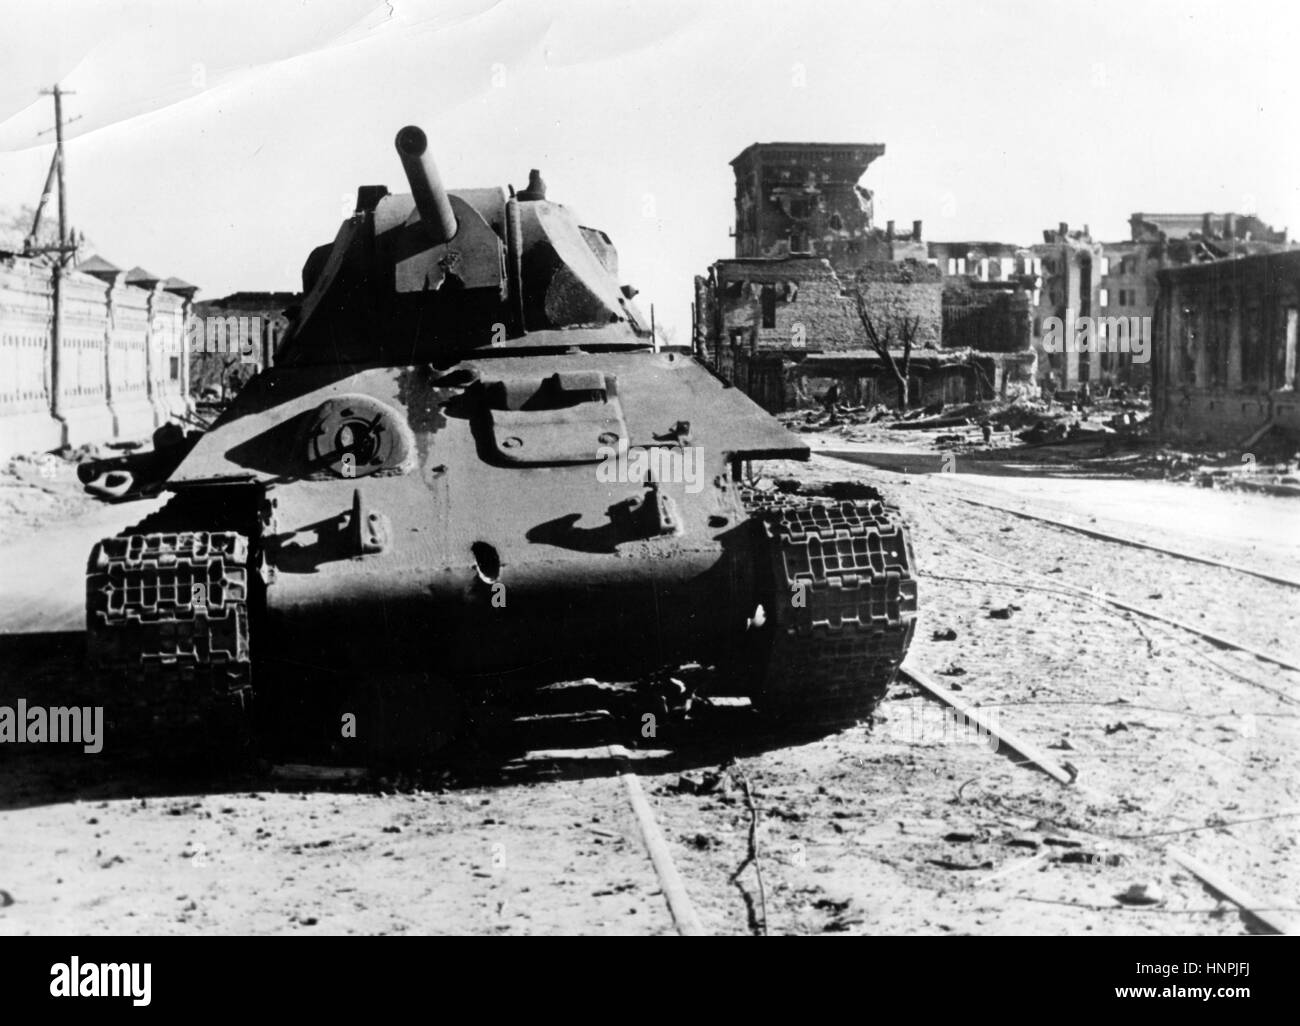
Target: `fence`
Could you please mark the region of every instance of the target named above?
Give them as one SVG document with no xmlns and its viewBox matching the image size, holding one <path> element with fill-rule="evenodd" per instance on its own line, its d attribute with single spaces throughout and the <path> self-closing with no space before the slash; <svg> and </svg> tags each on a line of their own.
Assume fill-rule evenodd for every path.
<svg viewBox="0 0 1300 1026">
<path fill-rule="evenodd" d="M 189 409 L 187 327 L 195 288 L 141 276 L 113 269 L 87 273 L 56 269 L 44 261 L 9 256 L 0 260 L 0 459 L 19 453 L 146 436 L 160 423 Z"/>
</svg>

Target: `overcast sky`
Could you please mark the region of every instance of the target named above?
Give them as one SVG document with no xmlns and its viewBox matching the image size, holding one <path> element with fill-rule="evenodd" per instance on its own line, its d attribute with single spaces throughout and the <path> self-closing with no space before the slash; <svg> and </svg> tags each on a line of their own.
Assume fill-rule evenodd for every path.
<svg viewBox="0 0 1300 1026">
<path fill-rule="evenodd" d="M 448 185 L 525 184 L 530 166 L 542 169 L 552 197 L 612 236 L 642 305 L 686 335 L 692 276 L 732 251 L 732 158 L 753 141 L 885 142 L 888 150 L 864 178 L 876 193 L 876 221 L 923 219 L 928 240 L 1037 241 L 1044 226 L 1090 223 L 1095 237 L 1127 238 L 1127 216 L 1135 210 L 1242 210 L 1300 232 L 1295 63 L 1300 4 L 1241 0 L 1012 0 L 972 2 L 577 0 L 64 0 L 5 0 L 0 56 L 0 208 L 36 202 L 51 154 L 52 102 L 37 92 L 58 80 L 69 90 L 69 207 L 71 218 L 112 262 L 188 279 L 210 299 L 234 290 L 294 290 L 307 251 L 332 238 L 360 183 L 407 191 L 391 139 L 408 122 L 425 127 Z"/>
</svg>

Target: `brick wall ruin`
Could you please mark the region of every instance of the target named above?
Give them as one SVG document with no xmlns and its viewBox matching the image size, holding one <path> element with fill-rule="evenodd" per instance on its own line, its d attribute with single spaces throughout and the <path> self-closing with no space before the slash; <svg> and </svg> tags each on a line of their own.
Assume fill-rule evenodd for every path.
<svg viewBox="0 0 1300 1026">
<path fill-rule="evenodd" d="M 871 317 L 878 333 L 891 332 L 901 345 L 900 326 L 904 321 L 916 322 L 913 349 L 940 348 L 943 328 L 942 309 L 943 283 L 938 269 L 926 263 L 913 260 L 896 262 L 875 261 L 863 265 L 857 272 L 854 285 L 861 291 L 867 312 Z"/>
<path fill-rule="evenodd" d="M 989 396 L 1022 378 L 1032 380 L 1032 352 L 985 355 L 945 350 L 943 332 L 943 282 L 938 269 L 916 260 L 865 262 L 847 284 L 825 259 L 806 257 L 722 260 L 713 266 L 709 277 L 697 277 L 694 336 L 698 354 L 762 405 L 773 412 L 817 403 L 834 382 L 844 401 L 852 403 L 896 403 L 898 388 L 889 367 L 872 348 L 860 319 L 853 289 L 861 289 L 867 311 L 882 336 L 888 331 L 893 341 L 892 350 L 901 357 L 901 324 L 905 318 L 915 322 L 911 390 L 913 403 L 966 401 Z"/>
<path fill-rule="evenodd" d="M 798 256 L 776 259 L 723 260 L 714 265 L 709 279 L 697 279 L 697 337 L 721 345 L 742 347 L 752 353 L 803 350 L 820 352 L 870 349 L 853 296 L 826 259 Z M 942 330 L 942 285 L 937 270 L 921 263 L 877 261 L 864 265 L 848 288 L 861 288 L 868 311 L 873 313 L 881 329 L 903 317 L 915 318 L 918 325 L 914 345 L 918 348 L 939 348 Z"/>
</svg>

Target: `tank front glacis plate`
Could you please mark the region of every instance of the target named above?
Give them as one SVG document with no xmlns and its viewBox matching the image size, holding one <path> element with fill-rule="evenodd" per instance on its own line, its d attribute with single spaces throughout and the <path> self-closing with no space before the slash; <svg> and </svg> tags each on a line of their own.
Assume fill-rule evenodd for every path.
<svg viewBox="0 0 1300 1026">
<path fill-rule="evenodd" d="M 485 358 L 448 369 L 378 367 L 348 372 L 322 367 L 271 370 L 251 385 L 177 470 L 176 486 L 247 477 L 266 484 L 274 513 L 262 546 L 270 569 L 266 606 L 275 649 L 288 659 L 310 658 L 335 667 L 354 658 L 396 666 L 429 661 L 550 676 L 566 650 L 613 664 L 656 664 L 743 629 L 753 594 L 746 516 L 728 476 L 733 454 L 802 455 L 802 447 L 746 399 L 679 354 L 643 352 Z M 525 460 L 520 453 L 537 440 L 569 462 Z M 334 451 L 341 436 L 358 454 L 351 467 Z M 369 423 L 381 438 L 358 443 Z M 566 430 L 581 435 L 582 445 L 565 444 Z"/>
</svg>

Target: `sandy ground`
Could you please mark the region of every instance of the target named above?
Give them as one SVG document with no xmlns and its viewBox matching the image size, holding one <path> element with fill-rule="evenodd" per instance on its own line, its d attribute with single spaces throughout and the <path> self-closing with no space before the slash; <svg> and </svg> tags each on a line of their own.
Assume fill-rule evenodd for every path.
<svg viewBox="0 0 1300 1026">
<path fill-rule="evenodd" d="M 1113 479 L 887 472 L 827 456 L 806 466 L 766 464 L 764 472 L 813 480 L 871 480 L 898 501 L 913 530 L 924 611 L 910 660 L 1078 770 L 1068 788 L 944 717 L 943 706 L 899 683 L 875 723 L 800 744 L 760 734 L 745 709 L 703 710 L 632 757 L 704 926 L 712 933 L 1242 934 L 1259 928 L 1170 859 L 1174 846 L 1216 866 L 1281 914 L 1300 921 L 1298 675 L 1063 588 L 1062 583 L 1143 603 L 1300 662 L 1296 591 L 1236 573 L 1109 543 L 966 504 L 963 494 L 1090 518 L 1225 558 L 1277 566 L 1297 563 L 1291 500 Z M 306 783 L 273 775 L 265 765 L 232 769 L 208 764 L 196 749 L 160 762 L 112 748 L 94 757 L 54 746 L 0 746 L 0 933 L 672 933 L 673 926 L 606 744 L 637 742 L 617 721 L 596 715 L 561 727 L 538 721 L 515 739 L 529 754 L 490 745 L 420 778 Z M 81 665 L 81 567 L 92 540 L 144 515 L 138 506 L 90 509 L 49 524 L 29 524 L 0 545 L 0 699 L 61 704 L 95 695 Z M 1116 899 L 1133 884 L 1146 885 L 1159 902 L 1137 907 Z M 756 822 L 757 864 L 746 864 L 752 816 Z"/>
</svg>

